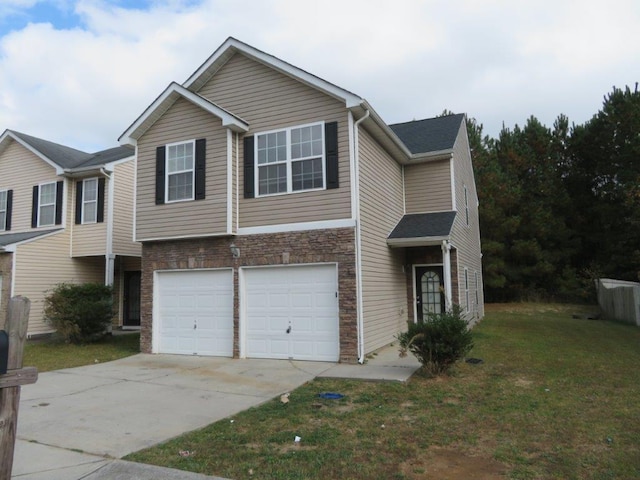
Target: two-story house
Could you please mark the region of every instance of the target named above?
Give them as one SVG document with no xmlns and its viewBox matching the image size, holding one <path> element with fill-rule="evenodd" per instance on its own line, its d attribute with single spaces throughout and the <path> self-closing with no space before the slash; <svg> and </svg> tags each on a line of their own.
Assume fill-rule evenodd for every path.
<svg viewBox="0 0 640 480">
<path fill-rule="evenodd" d="M 364 360 L 366 354 L 392 342 L 396 334 L 428 312 L 439 312 L 458 303 L 472 322 L 483 316 L 482 276 L 477 196 L 463 114 L 388 126 L 363 98 L 231 37 L 182 84 L 171 83 L 120 137 L 121 144 L 137 148 L 135 241 L 142 242 L 141 345 L 144 352 L 352 362 Z"/>
<path fill-rule="evenodd" d="M 12 296 L 22 295 L 32 300 L 28 330 L 29 336 L 52 332 L 52 328 L 43 319 L 44 300 L 48 292 L 59 283 L 103 282 L 114 286 L 116 313 L 113 323 L 127 327 L 139 325 L 139 306 L 141 246 L 133 241 L 133 199 L 135 167 L 135 153 L 132 148 L 120 146 L 91 154 L 7 129 L 0 137 L 0 325 L 4 324 L 7 303 Z"/>
</svg>

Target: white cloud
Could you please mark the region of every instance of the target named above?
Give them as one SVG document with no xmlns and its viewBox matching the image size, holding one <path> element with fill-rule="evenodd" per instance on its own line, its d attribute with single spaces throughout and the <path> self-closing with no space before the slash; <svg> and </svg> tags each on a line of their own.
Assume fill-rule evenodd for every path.
<svg viewBox="0 0 640 480">
<path fill-rule="evenodd" d="M 444 2 L 437 0 L 328 0 L 310 3 L 293 0 L 270 0 L 240 5 L 232 0 L 182 0 L 145 2 L 146 8 L 125 8 L 129 1 L 59 0 L 67 12 L 70 7 L 82 22 L 75 28 L 58 30 L 48 23 L 33 23 L 0 38 L 0 129 L 10 128 L 89 150 L 115 145 L 117 137 L 171 81 L 182 82 L 230 35 L 367 98 L 387 121 L 396 122 L 436 115 L 444 109 L 468 113 L 484 123 L 486 132 L 496 136 L 504 119 L 506 125 L 523 124 L 532 113 L 549 126 L 561 112 L 580 124 L 595 113 L 612 85 L 634 84 L 640 73 L 637 47 L 640 43 L 640 5 L 635 0 L 518 2 L 499 0 Z M 0 8 L 28 8 L 35 0 L 11 0 Z"/>
</svg>

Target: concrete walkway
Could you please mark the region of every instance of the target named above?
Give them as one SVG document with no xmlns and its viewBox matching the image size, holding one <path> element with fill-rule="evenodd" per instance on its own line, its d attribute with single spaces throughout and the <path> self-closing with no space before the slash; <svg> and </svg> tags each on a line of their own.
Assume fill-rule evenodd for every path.
<svg viewBox="0 0 640 480">
<path fill-rule="evenodd" d="M 126 462 L 118 459 L 128 454 L 202 427 L 263 403 L 283 393 L 288 392 L 317 377 L 404 381 L 420 366 L 414 358 L 398 359 L 397 349 L 389 348 L 372 357 L 365 365 L 346 365 L 329 363 L 273 360 L 236 360 L 224 358 L 141 354 L 112 362 L 40 374 L 37 384 L 22 387 L 15 458 L 12 478 L 23 480 L 128 479 L 196 479 L 215 478 L 180 471 Z"/>
</svg>

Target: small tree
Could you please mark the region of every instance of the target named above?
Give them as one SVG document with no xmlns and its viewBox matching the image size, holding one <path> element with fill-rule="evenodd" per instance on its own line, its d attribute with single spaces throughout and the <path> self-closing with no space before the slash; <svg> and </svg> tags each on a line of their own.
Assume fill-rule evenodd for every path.
<svg viewBox="0 0 640 480">
<path fill-rule="evenodd" d="M 113 316 L 112 287 L 98 283 L 70 284 L 63 283 L 56 286 L 45 299 L 44 313 L 45 319 L 67 342 L 79 344 L 95 341 L 105 334 Z"/>
<path fill-rule="evenodd" d="M 451 311 L 439 314 L 429 314 L 427 319 L 417 323 L 409 323 L 407 332 L 401 333 L 397 336 L 401 348 L 399 356 L 403 357 L 407 355 L 407 350 L 414 354 L 421 363 L 424 370 L 435 375 L 446 373 L 456 361 L 465 356 L 473 348 L 473 340 L 467 322 L 462 315 L 462 309 L 456 305 Z"/>
</svg>

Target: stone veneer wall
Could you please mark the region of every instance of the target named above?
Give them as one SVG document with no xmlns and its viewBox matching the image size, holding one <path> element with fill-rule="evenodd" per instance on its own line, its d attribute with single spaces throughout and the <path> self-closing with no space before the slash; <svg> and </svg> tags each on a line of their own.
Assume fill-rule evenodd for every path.
<svg viewBox="0 0 640 480">
<path fill-rule="evenodd" d="M 242 267 L 255 266 L 320 263 L 338 263 L 340 350 L 340 361 L 350 363 L 357 362 L 357 302 L 355 256 L 355 237 L 353 228 L 335 229 L 225 237 L 147 242 L 143 243 L 141 298 L 141 350 L 150 354 L 152 346 L 153 274 L 157 270 L 215 268 L 234 268 L 234 358 L 239 357 L 239 298 L 238 269 Z M 240 259 L 233 259 L 229 249 L 231 242 L 241 249 Z"/>
<path fill-rule="evenodd" d="M 0 253 L 0 275 L 2 278 L 2 284 L 0 292 L 0 329 L 3 329 L 5 325 L 6 313 L 8 304 L 11 297 L 12 262 L 13 253 Z"/>
</svg>

